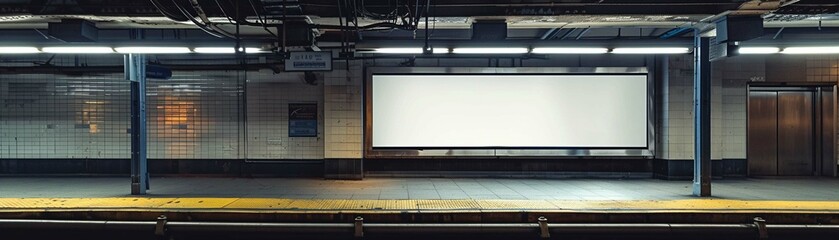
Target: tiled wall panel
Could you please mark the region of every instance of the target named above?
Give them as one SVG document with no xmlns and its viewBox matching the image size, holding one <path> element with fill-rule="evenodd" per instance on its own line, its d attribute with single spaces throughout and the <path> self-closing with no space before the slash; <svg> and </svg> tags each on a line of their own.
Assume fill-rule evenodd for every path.
<svg viewBox="0 0 839 240">
<path fill-rule="evenodd" d="M 130 142 L 127 132 L 130 122 L 128 82 L 124 80 L 122 74 L 99 74 L 83 77 L 47 74 L 2 74 L 0 78 L 0 158 L 129 158 Z"/>
<path fill-rule="evenodd" d="M 351 61 L 348 70 L 344 62 L 333 71 L 325 74 L 324 105 L 326 141 L 324 147 L 324 158 L 347 159 L 361 159 L 363 146 L 362 140 L 363 124 L 362 120 L 363 110 L 362 82 L 363 80 L 362 71 L 362 61 Z"/>
<path fill-rule="evenodd" d="M 302 73 L 278 74 L 252 71 L 246 75 L 239 71 L 175 71 L 171 79 L 149 79 L 147 85 L 148 157 L 155 159 L 312 159 L 323 159 L 324 114 L 319 113 L 319 137 L 288 137 L 288 103 L 317 103 L 322 110 L 323 84 L 312 86 L 302 82 Z M 12 159 L 57 158 L 123 159 L 130 157 L 130 105 L 129 84 L 122 74 L 91 74 L 83 77 L 58 74 L 2 74 L 0 78 L 0 158 Z M 245 80 L 250 80 L 248 87 L 247 108 L 242 107 L 245 103 L 243 90 Z"/>
<path fill-rule="evenodd" d="M 153 158 L 192 159 L 227 159 L 231 158 L 268 159 L 321 159 L 325 158 L 358 159 L 362 157 L 362 96 L 363 66 L 393 67 L 403 65 L 401 61 L 372 60 L 365 62 L 351 60 L 348 71 L 344 62 L 336 62 L 334 71 L 317 74 L 320 78 L 317 86 L 304 84 L 301 73 L 248 72 L 247 76 L 237 71 L 176 72 L 171 80 L 149 80 L 149 156 Z M 120 73 L 73 76 L 58 74 L 0 74 L 0 158 L 129 158 L 129 101 L 128 84 Z M 839 56 L 739 56 L 715 63 L 712 97 L 712 150 L 714 159 L 745 159 L 745 126 L 746 82 L 751 81 L 790 81 L 794 78 L 809 81 L 839 82 Z M 669 56 L 666 82 L 660 84 L 658 100 L 657 157 L 664 159 L 689 159 L 693 158 L 692 59 L 690 55 Z M 288 138 L 287 103 L 317 103 L 320 111 L 319 137 L 310 138 Z M 415 66 L 492 66 L 494 62 L 480 59 L 418 59 Z M 572 61 L 566 59 L 558 62 L 528 60 L 523 62 L 501 61 L 500 66 L 580 66 L 588 64 L 579 59 Z M 643 64 L 642 59 L 627 59 L 625 64 Z M 244 80 L 248 80 L 247 95 L 243 93 Z M 781 75 L 777 69 L 788 69 Z M 246 100 L 248 109 L 241 108 Z"/>
<path fill-rule="evenodd" d="M 247 88 L 247 159 L 322 159 L 324 155 L 324 118 L 323 89 L 322 82 L 318 85 L 309 85 L 298 82 L 284 82 L 268 80 L 249 81 Z M 292 103 L 311 103 L 318 104 L 318 137 L 288 137 L 288 106 Z M 296 79 L 296 75 L 287 77 Z"/>
</svg>

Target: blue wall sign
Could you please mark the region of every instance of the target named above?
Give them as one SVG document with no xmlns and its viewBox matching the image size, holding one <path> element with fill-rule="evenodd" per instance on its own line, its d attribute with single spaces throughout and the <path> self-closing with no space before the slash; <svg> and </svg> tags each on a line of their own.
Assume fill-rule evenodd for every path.
<svg viewBox="0 0 839 240">
<path fill-rule="evenodd" d="M 163 79 L 167 79 L 171 78 L 172 74 L 172 70 L 168 68 L 163 66 L 150 64 L 146 66 L 146 77 L 149 78 Z"/>
<path fill-rule="evenodd" d="M 317 137 L 318 133 L 318 112 L 316 103 L 294 103 L 289 104 L 288 137 Z"/>
</svg>

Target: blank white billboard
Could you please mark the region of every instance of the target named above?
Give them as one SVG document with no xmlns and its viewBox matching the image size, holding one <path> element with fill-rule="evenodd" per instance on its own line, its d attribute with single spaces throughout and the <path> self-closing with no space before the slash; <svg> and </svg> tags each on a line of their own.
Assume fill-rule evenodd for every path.
<svg viewBox="0 0 839 240">
<path fill-rule="evenodd" d="M 372 143 L 374 148 L 561 148 L 647 148 L 647 75 L 496 75 L 481 74 L 387 75 L 373 74 L 372 79 Z"/>
</svg>

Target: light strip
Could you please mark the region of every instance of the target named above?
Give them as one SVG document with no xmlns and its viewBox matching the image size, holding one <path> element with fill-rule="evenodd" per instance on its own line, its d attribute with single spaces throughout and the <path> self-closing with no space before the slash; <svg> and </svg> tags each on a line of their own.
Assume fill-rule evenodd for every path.
<svg viewBox="0 0 839 240">
<path fill-rule="evenodd" d="M 683 54 L 691 52 L 690 48 L 678 47 L 649 47 L 645 48 L 615 48 L 610 52 L 617 54 Z"/>
<path fill-rule="evenodd" d="M 0 55 L 5 54 L 18 54 L 35 53 L 39 53 L 40 51 L 35 47 L 0 47 Z"/>
<path fill-rule="evenodd" d="M 780 49 L 776 47 L 741 47 L 737 50 L 739 54 L 773 54 L 777 53 L 781 50 Z"/>
<path fill-rule="evenodd" d="M 235 53 L 234 47 L 197 47 L 192 50 L 196 53 L 209 54 L 231 54 Z M 249 48 L 244 48 L 244 52 L 247 53 L 266 53 L 271 51 L 266 51 L 259 48 L 253 48 L 247 47 Z"/>
<path fill-rule="evenodd" d="M 456 54 L 523 54 L 528 52 L 528 48 L 520 48 L 513 47 L 509 48 L 454 48 L 452 52 Z"/>
<path fill-rule="evenodd" d="M 567 47 L 541 47 L 537 48 L 533 48 L 532 53 L 543 54 L 600 54 L 607 53 L 609 50 L 606 48 L 590 48 L 582 47 L 578 48 L 574 47 L 575 48 Z"/>
<path fill-rule="evenodd" d="M 118 47 L 114 49 L 120 53 L 125 53 L 148 54 L 165 54 L 186 53 L 191 53 L 190 49 L 186 47 Z"/>
<path fill-rule="evenodd" d="M 260 48 L 256 48 L 246 47 L 244 51 L 246 53 L 270 53 L 270 51 L 268 50 L 264 50 Z"/>
<path fill-rule="evenodd" d="M 450 49 L 448 48 L 432 48 L 432 53 L 435 54 L 446 54 L 450 53 Z"/>
<path fill-rule="evenodd" d="M 828 47 L 788 47 L 784 49 L 781 53 L 786 54 L 839 54 L 839 46 L 830 46 Z"/>
<path fill-rule="evenodd" d="M 112 53 L 115 51 L 111 47 L 91 46 L 76 46 L 74 47 L 43 47 L 41 51 L 48 53 L 57 53 L 78 54 L 97 54 Z"/>
<path fill-rule="evenodd" d="M 422 54 L 424 49 L 420 48 L 378 48 L 373 50 L 375 53 L 390 54 Z"/>
<path fill-rule="evenodd" d="M 192 50 L 197 53 L 218 54 L 228 54 L 235 53 L 235 48 L 233 47 L 197 47 Z"/>
</svg>

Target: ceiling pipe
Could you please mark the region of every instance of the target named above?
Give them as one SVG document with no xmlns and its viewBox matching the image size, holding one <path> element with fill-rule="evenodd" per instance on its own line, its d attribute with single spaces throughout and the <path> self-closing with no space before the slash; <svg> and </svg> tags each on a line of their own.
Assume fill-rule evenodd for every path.
<svg viewBox="0 0 839 240">
<path fill-rule="evenodd" d="M 169 12 L 169 10 L 165 8 L 165 6 L 161 4 L 158 0 L 150 0 L 150 1 L 155 8 L 163 15 L 168 18 L 173 20 L 182 22 L 185 21 L 189 21 L 188 17 L 184 15 L 179 15 Z"/>
<path fill-rule="evenodd" d="M 468 39 L 450 40 L 429 40 L 434 47 L 524 47 L 623 47 L 685 47 L 692 46 L 692 40 L 678 38 L 665 40 L 657 39 L 627 39 L 613 40 L 609 39 L 578 41 L 571 39 L 564 40 L 544 41 L 537 39 L 513 39 L 494 41 L 473 41 Z M 364 40 L 356 43 L 356 49 L 363 50 L 378 48 L 386 48 L 390 47 L 399 48 L 412 47 L 421 48 L 424 42 L 420 40 Z"/>
<path fill-rule="evenodd" d="M 578 40 L 582 38 L 591 28 L 587 28 L 585 29 L 581 32 L 579 33 L 575 39 L 576 40 Z"/>
<path fill-rule="evenodd" d="M 203 9 L 200 5 L 197 0 L 190 0 L 190 2 L 192 6 L 199 18 L 204 24 L 215 32 L 225 37 L 232 39 L 238 39 L 233 34 L 226 31 L 217 26 L 216 24 L 210 21 Z M 177 0 L 172 0 L 175 1 Z"/>
<path fill-rule="evenodd" d="M 560 40 L 564 40 L 565 39 L 569 36 L 571 36 L 569 35 L 577 29 L 578 28 L 572 28 L 570 29 L 560 37 Z"/>
<path fill-rule="evenodd" d="M 561 28 L 552 28 L 548 30 L 539 38 L 542 40 L 552 39 L 556 34 L 559 29 Z"/>
</svg>

